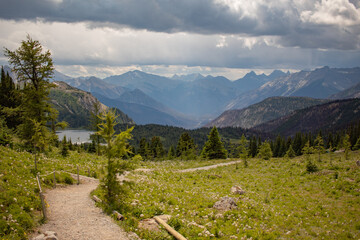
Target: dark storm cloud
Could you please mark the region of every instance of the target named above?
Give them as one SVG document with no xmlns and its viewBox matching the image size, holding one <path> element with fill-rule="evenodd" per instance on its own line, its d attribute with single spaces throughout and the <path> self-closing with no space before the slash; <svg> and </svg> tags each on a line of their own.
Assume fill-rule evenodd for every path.
<svg viewBox="0 0 360 240">
<path fill-rule="evenodd" d="M 203 34 L 245 34 L 249 36 L 281 36 L 279 43 L 288 46 L 311 48 L 354 49 L 359 48 L 359 33 L 356 29 L 360 29 L 360 12 L 353 0 L 309 1 L 305 0 L 300 3 L 292 0 L 266 1 L 261 0 L 247 1 L 223 0 L 184 0 L 180 1 L 164 0 L 41 0 L 3 0 L 0 10 L 0 18 L 10 20 L 54 21 L 71 23 L 78 22 L 87 22 L 89 27 L 103 27 L 120 28 L 125 26 L 135 29 L 145 29 L 150 31 L 171 33 L 178 32 L 185 32 Z M 346 10 L 337 11 L 339 5 Z M 329 8 L 327 4 L 334 7 L 334 9 Z"/>
<path fill-rule="evenodd" d="M 206 0 L 199 0 L 195 1 L 191 0 L 180 1 L 160 0 L 108 0 L 104 1 L 94 0 L 78 1 L 66 0 L 62 1 L 40 0 L 4 0 L 0 12 L 0 17 L 4 19 L 23 20 L 35 20 L 41 18 L 47 21 L 74 22 L 79 22 L 86 21 L 106 24 L 111 23 L 126 26 L 137 29 L 145 29 L 158 32 L 179 32 L 177 31 L 208 33 L 227 33 L 250 32 L 250 29 L 256 28 L 256 22 L 249 18 L 245 18 L 240 21 L 238 15 L 230 12 L 230 9 L 226 6 L 217 4 L 212 1 Z"/>
</svg>

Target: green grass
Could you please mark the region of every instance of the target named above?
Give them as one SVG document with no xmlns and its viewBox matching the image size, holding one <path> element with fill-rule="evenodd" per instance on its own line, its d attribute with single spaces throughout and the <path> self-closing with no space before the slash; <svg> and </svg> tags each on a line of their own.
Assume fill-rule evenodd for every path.
<svg viewBox="0 0 360 240">
<path fill-rule="evenodd" d="M 34 161 L 34 156 L 27 152 L 18 152 L 0 145 L 0 239 L 27 239 L 28 233 L 35 228 L 38 223 L 43 221 L 40 213 L 41 205 L 39 195 L 39 191 L 35 176 Z M 98 157 L 92 154 L 82 153 L 71 151 L 70 156 L 65 158 L 61 157 L 59 149 L 54 148 L 52 152 L 40 155 L 38 162 L 38 171 L 41 177 L 42 187 L 47 188 L 53 186 L 53 170 L 56 169 L 56 180 L 58 184 L 72 184 L 74 181 L 67 172 L 76 173 L 78 165 L 80 174 L 87 175 L 90 169 L 90 175 L 95 176 L 99 174 L 99 169 L 106 160 L 102 157 Z"/>
<path fill-rule="evenodd" d="M 151 172 L 134 172 L 131 177 L 135 182 L 132 196 L 127 201 L 128 206 L 136 199 L 140 203 L 125 214 L 128 219 L 133 219 L 129 224 L 129 230 L 136 231 L 142 238 L 151 239 L 158 239 L 158 237 L 138 230 L 136 224 L 139 220 L 152 217 L 159 214 L 170 214 L 179 232 L 189 239 L 209 239 L 204 233 L 204 229 L 190 223 L 194 222 L 205 227 L 211 233 L 221 239 L 229 239 L 233 236 L 243 239 L 249 238 L 260 239 L 358 239 L 360 227 L 360 181 L 359 168 L 356 164 L 359 152 L 353 152 L 350 160 L 344 160 L 343 154 L 332 155 L 330 160 L 330 155 L 323 155 L 321 163 L 317 161 L 317 156 L 312 156 L 313 160 L 320 170 L 315 173 L 309 174 L 306 170 L 306 161 L 304 157 L 289 159 L 278 158 L 267 161 L 256 159 L 249 159 L 249 168 L 244 168 L 242 164 L 216 168 L 211 170 L 186 173 L 176 173 L 170 169 L 188 168 L 192 165 L 198 167 L 198 163 L 186 162 L 179 168 L 179 161 L 160 162 L 147 164 L 155 170 Z M 230 196 L 236 198 L 238 209 L 225 212 L 220 212 L 212 208 L 213 204 L 223 196 Z M 230 188 L 235 185 L 240 185 L 246 192 L 243 196 L 230 194 Z M 221 177 L 212 177 L 216 175 Z"/>
<path fill-rule="evenodd" d="M 320 170 L 310 174 L 306 171 L 307 160 L 303 156 L 292 159 L 274 158 L 268 161 L 257 159 L 249 159 L 247 169 L 241 163 L 209 170 L 177 174 L 176 170 L 206 166 L 238 159 L 202 161 L 182 161 L 140 162 L 139 167 L 154 170 L 149 172 L 134 171 L 128 177 L 133 181 L 123 199 L 122 213 L 126 220 L 118 223 L 128 231 L 134 231 L 143 239 L 173 239 L 165 230 L 158 233 L 152 233 L 140 230 L 137 225 L 140 220 L 162 214 L 173 215 L 169 223 L 188 239 L 209 239 L 203 227 L 219 239 L 250 239 L 360 239 L 360 167 L 356 165 L 356 160 L 360 160 L 358 152 L 351 152 L 350 160 L 344 160 L 344 153 L 324 154 L 320 163 L 316 154 L 310 157 Z M 31 153 L 15 151 L 5 147 L 0 147 L 0 239 L 27 239 L 27 234 L 41 222 L 40 203 L 36 181 L 34 175 L 34 157 Z M 58 149 L 54 148 L 51 152 L 41 155 L 37 167 L 44 187 L 52 187 L 52 170 L 57 170 L 57 181 L 65 183 L 70 175 L 59 171 L 76 173 L 76 166 L 79 166 L 80 174 L 87 175 L 89 169 L 92 176 L 99 176 L 101 167 L 105 166 L 107 159 L 92 154 L 70 151 L 69 157 L 62 158 Z M 225 212 L 213 209 L 214 203 L 224 196 L 234 197 L 238 205 L 237 209 Z M 246 192 L 243 196 L 230 194 L 230 188 L 235 185 L 241 186 Z M 102 194 L 98 189 L 95 193 Z M 137 200 L 139 204 L 132 204 Z"/>
</svg>

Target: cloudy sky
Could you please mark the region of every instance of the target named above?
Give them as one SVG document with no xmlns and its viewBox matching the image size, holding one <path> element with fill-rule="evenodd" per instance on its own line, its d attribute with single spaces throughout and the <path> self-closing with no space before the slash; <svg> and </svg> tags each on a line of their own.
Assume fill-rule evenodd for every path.
<svg viewBox="0 0 360 240">
<path fill-rule="evenodd" d="M 51 51 L 57 70 L 72 76 L 94 75 L 100 77 L 123 73 L 135 69 L 162 75 L 183 74 L 197 72 L 204 74 L 223 75 L 235 80 L 250 70 L 268 73 L 275 69 L 291 70 L 310 69 L 326 65 L 332 67 L 351 67 L 360 66 L 360 0 L 1 0 L 0 15 L 0 46 L 15 50 L 28 33 L 34 39 L 39 40 L 43 46 Z M 1 53 L 0 64 L 6 64 L 6 59 Z"/>
</svg>

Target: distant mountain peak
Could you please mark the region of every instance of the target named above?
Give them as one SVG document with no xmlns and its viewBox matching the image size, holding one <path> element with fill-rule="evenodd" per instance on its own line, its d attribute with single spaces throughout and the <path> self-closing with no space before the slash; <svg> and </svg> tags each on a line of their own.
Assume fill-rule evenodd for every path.
<svg viewBox="0 0 360 240">
<path fill-rule="evenodd" d="M 170 78 L 174 80 L 179 80 L 183 81 L 190 82 L 205 78 L 202 74 L 198 73 L 192 73 L 190 74 L 185 74 L 181 75 L 175 74 Z"/>
</svg>

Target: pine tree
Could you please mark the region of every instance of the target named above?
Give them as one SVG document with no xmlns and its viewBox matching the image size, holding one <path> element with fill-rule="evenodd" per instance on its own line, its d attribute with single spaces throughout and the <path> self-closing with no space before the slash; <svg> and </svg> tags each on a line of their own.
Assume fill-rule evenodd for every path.
<svg viewBox="0 0 360 240">
<path fill-rule="evenodd" d="M 321 158 L 321 154 L 325 152 L 323 139 L 322 138 L 320 134 L 319 134 L 315 140 L 314 143 L 314 147 L 315 153 L 318 153 L 318 159 L 320 162 Z"/>
<path fill-rule="evenodd" d="M 242 134 L 239 144 L 238 148 L 237 149 L 240 158 L 246 160 L 248 158 L 249 152 L 248 148 L 249 146 L 248 147 L 249 142 L 248 141 L 244 135 L 245 134 Z"/>
<path fill-rule="evenodd" d="M 227 156 L 227 152 L 224 147 L 222 142 L 221 141 L 217 128 L 214 126 L 210 132 L 208 136 L 208 140 L 205 144 L 202 151 L 201 156 L 202 158 L 207 159 L 225 159 Z"/>
<path fill-rule="evenodd" d="M 360 137 L 359 137 L 356 142 L 356 143 L 353 148 L 353 150 L 359 150 L 360 148 Z"/>
<path fill-rule="evenodd" d="M 304 146 L 302 150 L 302 154 L 304 154 L 309 161 L 310 158 L 310 153 L 311 155 L 314 151 L 313 147 L 310 146 L 310 141 L 308 141 Z"/>
<path fill-rule="evenodd" d="M 106 152 L 108 160 L 107 165 L 107 172 L 106 176 L 102 180 L 102 187 L 105 192 L 105 197 L 109 204 L 112 204 L 119 199 L 119 194 L 122 188 L 121 187 L 119 181 L 117 181 L 117 174 L 121 174 L 122 172 L 126 170 L 127 166 L 122 166 L 112 159 L 116 156 L 121 158 L 129 152 L 128 144 L 127 143 L 132 137 L 131 133 L 134 127 L 130 128 L 125 131 L 115 134 L 114 127 L 117 125 L 115 112 L 109 109 L 108 111 L 98 117 L 103 121 L 99 125 L 99 130 L 97 134 L 101 135 L 107 144 L 106 148 Z"/>
<path fill-rule="evenodd" d="M 259 157 L 265 160 L 269 160 L 272 156 L 272 154 L 271 147 L 269 142 L 266 141 L 262 144 L 261 145 L 259 149 L 258 157 Z"/>
<path fill-rule="evenodd" d="M 256 138 L 255 136 L 250 139 L 249 148 L 249 154 L 251 157 L 255 157 L 257 155 L 258 151 L 258 147 Z"/>
<path fill-rule="evenodd" d="M 9 75 L 9 73 L 6 74 L 2 66 L 1 72 L 0 93 L 0 114 L 4 119 L 8 128 L 10 129 L 14 129 L 21 123 L 19 115 L 19 110 L 18 108 L 20 104 L 21 94 L 19 90 L 17 89 L 13 80 Z"/>
<path fill-rule="evenodd" d="M 69 150 L 66 138 L 66 135 L 64 135 L 62 143 L 61 154 L 63 157 L 67 157 L 69 154 Z"/>
<path fill-rule="evenodd" d="M 176 153 L 175 149 L 173 145 L 171 145 L 168 152 L 168 159 L 171 160 L 175 158 L 176 154 Z"/>
<path fill-rule="evenodd" d="M 154 136 L 151 140 L 151 142 L 150 147 L 153 159 L 159 159 L 163 158 L 165 152 L 160 137 L 156 136 Z"/>
<path fill-rule="evenodd" d="M 53 74 L 54 69 L 50 51 L 46 51 L 43 54 L 43 49 L 39 41 L 34 40 L 28 35 L 26 41 L 22 41 L 21 45 L 17 50 L 13 51 L 5 48 L 5 55 L 8 59 L 13 71 L 17 76 L 18 80 L 25 84 L 22 90 L 22 99 L 20 107 L 23 122 L 18 127 L 18 132 L 26 144 L 30 145 L 34 145 L 32 138 L 35 133 L 35 123 L 38 123 L 42 126 L 47 126 L 45 125 L 57 116 L 53 114 L 57 112 L 52 109 L 48 97 L 50 89 L 53 85 L 49 81 Z M 46 134 L 45 135 L 50 136 L 50 134 Z"/>
<path fill-rule="evenodd" d="M 302 135 L 299 131 L 298 133 L 296 133 L 292 146 L 293 146 L 293 150 L 294 150 L 297 156 L 301 155 L 302 147 Z"/>
<path fill-rule="evenodd" d="M 293 158 L 297 155 L 296 154 L 291 145 L 290 146 L 288 150 L 285 155 L 285 157 L 292 158 Z"/>
<path fill-rule="evenodd" d="M 281 152 L 282 139 L 280 135 L 278 135 L 275 141 L 274 147 L 272 148 L 273 150 L 273 156 L 276 157 L 280 157 L 282 153 Z"/>
<path fill-rule="evenodd" d="M 177 144 L 176 151 L 176 156 L 188 160 L 196 158 L 196 144 L 195 146 L 194 141 L 191 137 L 188 132 L 184 132 L 180 137 Z"/>
<path fill-rule="evenodd" d="M 342 145 L 345 150 L 345 159 L 348 160 L 349 160 L 349 153 L 351 149 L 350 136 L 347 134 L 346 134 L 343 139 L 342 144 Z"/>
</svg>

